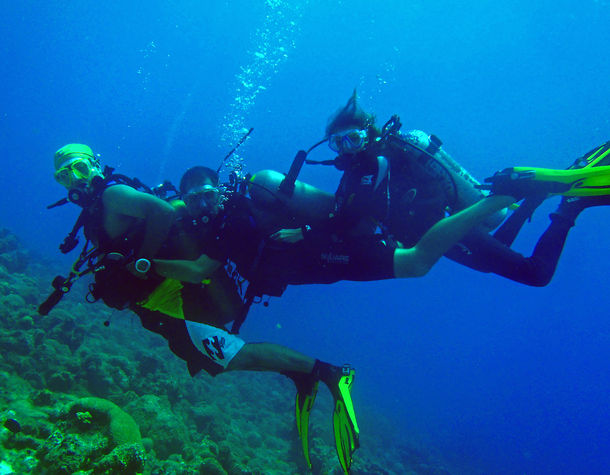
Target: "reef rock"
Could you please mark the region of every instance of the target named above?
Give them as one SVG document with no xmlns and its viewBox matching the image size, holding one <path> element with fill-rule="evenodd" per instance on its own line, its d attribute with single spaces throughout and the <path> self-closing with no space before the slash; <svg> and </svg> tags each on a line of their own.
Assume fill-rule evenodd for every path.
<svg viewBox="0 0 610 475">
<path fill-rule="evenodd" d="M 40 461 L 36 473 L 73 473 L 79 471 L 89 471 L 106 474 L 121 473 L 137 473 L 143 470 L 145 458 L 139 428 L 133 418 L 112 402 L 101 398 L 87 397 L 68 404 L 60 414 L 56 429 L 38 450 L 36 455 Z"/>
<path fill-rule="evenodd" d="M 159 459 L 166 459 L 172 454 L 181 454 L 190 441 L 189 433 L 182 419 L 176 416 L 172 410 L 168 400 L 154 395 L 145 395 L 129 404 L 128 403 L 127 408 L 133 416 L 139 423 L 145 436 L 153 440 L 155 453 Z"/>
<path fill-rule="evenodd" d="M 18 238 L 12 232 L 5 228 L 0 228 L 0 265 L 4 267 L 11 273 L 23 273 L 28 266 L 29 256 L 27 252 L 21 248 Z"/>
</svg>

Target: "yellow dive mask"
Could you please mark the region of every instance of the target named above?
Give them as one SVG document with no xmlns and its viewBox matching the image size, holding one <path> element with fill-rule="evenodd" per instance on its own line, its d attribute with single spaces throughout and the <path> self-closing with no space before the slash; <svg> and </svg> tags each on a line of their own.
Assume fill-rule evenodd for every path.
<svg viewBox="0 0 610 475">
<path fill-rule="evenodd" d="M 54 175 L 56 181 L 63 186 L 67 188 L 72 188 L 80 182 L 89 180 L 92 176 L 94 167 L 88 159 L 78 158 L 68 162 L 56 171 Z"/>
</svg>

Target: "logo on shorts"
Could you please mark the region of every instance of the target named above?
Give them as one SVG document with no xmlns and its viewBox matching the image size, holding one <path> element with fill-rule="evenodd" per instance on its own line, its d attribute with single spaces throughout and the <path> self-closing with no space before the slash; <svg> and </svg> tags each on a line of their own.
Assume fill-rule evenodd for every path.
<svg viewBox="0 0 610 475">
<path fill-rule="evenodd" d="M 202 340 L 202 344 L 209 357 L 214 360 L 221 360 L 226 359 L 222 350 L 225 346 L 225 338 L 223 337 L 219 339 L 217 336 L 216 336 Z"/>
</svg>

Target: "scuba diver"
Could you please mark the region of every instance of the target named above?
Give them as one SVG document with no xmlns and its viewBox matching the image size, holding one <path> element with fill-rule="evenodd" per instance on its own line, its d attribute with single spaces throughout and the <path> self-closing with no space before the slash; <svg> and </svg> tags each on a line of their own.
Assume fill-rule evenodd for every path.
<svg viewBox="0 0 610 475">
<path fill-rule="evenodd" d="M 228 193 L 221 213 L 214 219 L 210 219 L 204 207 L 195 208 L 190 197 L 203 191 L 203 167 L 192 167 L 182 177 L 180 188 L 192 223 L 201 221 L 206 232 L 201 232 L 199 240 L 201 254 L 218 262 L 229 260 L 235 264 L 240 275 L 248 281 L 254 297 L 262 295 L 280 296 L 287 285 L 333 283 L 341 280 L 367 281 L 397 278 L 418 277 L 425 275 L 441 256 L 475 226 L 483 222 L 491 215 L 505 208 L 515 200 L 514 196 L 494 194 L 453 215 L 440 220 L 430 228 L 412 248 L 400 248 L 379 234 L 363 234 L 348 239 L 327 239 L 327 233 L 318 233 L 316 228 L 304 224 L 313 213 L 305 209 L 301 215 L 296 208 L 289 206 L 269 206 L 270 200 L 261 199 L 261 195 L 271 191 L 263 188 L 257 173 L 247 181 L 241 191 Z M 199 259 L 185 264 L 181 272 L 174 268 L 181 280 L 206 278 L 209 267 L 205 265 L 198 267 Z M 304 226 L 295 229 L 306 239 L 298 238 L 291 242 L 291 232 L 286 230 L 286 223 Z M 304 189 L 305 184 L 296 181 L 295 186 Z M 315 188 L 307 185 L 306 192 L 311 193 Z"/>
<path fill-rule="evenodd" d="M 244 304 L 233 280 L 227 273 L 224 264 L 205 257 L 196 260 L 198 266 L 206 269 L 206 279 L 195 279 L 190 274 L 182 281 L 175 269 L 176 263 L 189 262 L 201 255 L 194 239 L 198 231 L 197 220 L 189 218 L 185 209 L 198 209 L 199 222 L 216 219 L 220 206 L 217 189 L 217 177 L 212 170 L 205 171 L 202 186 L 185 196 L 186 204 L 179 200 L 165 201 L 138 180 L 115 174 L 109 166 L 102 170 L 98 159 L 86 144 L 68 144 L 58 150 L 54 155 L 55 180 L 68 190 L 68 196 L 50 207 L 72 202 L 83 208 L 72 230 L 59 248 L 65 254 L 78 245 L 78 233 L 82 228 L 86 242 L 68 277 L 57 276 L 53 282 L 54 292 L 39 308 L 39 314 L 46 315 L 79 277 L 91 273 L 96 281 L 89 286 L 88 302 L 101 300 L 112 308 L 131 310 L 139 316 L 144 327 L 165 337 L 173 353 L 186 361 L 189 373 L 193 376 L 203 369 L 213 376 L 226 371 L 242 370 L 278 372 L 292 378 L 298 389 L 296 404 L 297 424 L 307 464 L 311 467 L 308 449 L 308 419 L 320 379 L 326 384 L 335 398 L 334 425 L 340 462 L 345 472 L 349 471 L 352 455 L 359 443 L 359 432 L 350 395 L 355 372 L 349 365 L 339 367 L 307 356 L 289 348 L 270 343 L 247 343 L 225 329 L 224 325 L 235 319 L 243 309 Z M 202 211 L 201 203 L 207 204 Z"/>
<path fill-rule="evenodd" d="M 270 228 L 277 229 L 277 221 L 286 218 L 257 210 L 239 189 L 239 184 L 233 187 L 233 192 L 222 192 L 217 171 L 203 166 L 191 167 L 182 177 L 179 187 L 183 205 L 178 210 L 177 224 L 170 237 L 173 246 L 186 250 L 182 259 L 153 259 L 156 272 L 165 277 L 171 276 L 184 282 L 196 283 L 206 279 L 218 268 L 222 268 L 229 258 L 233 264 L 240 263 L 231 275 L 239 284 L 245 298 L 244 307 L 235 317 L 231 333 L 237 333 L 245 318 L 250 305 L 265 295 L 280 296 L 286 284 L 257 278 L 256 269 L 261 243 Z M 311 371 L 282 370 L 281 373 L 293 380 L 297 390 L 295 404 L 297 429 L 307 466 L 312 469 L 308 446 L 308 434 L 309 416 L 317 394 L 319 381 L 324 382 L 334 399 L 333 428 L 338 458 L 344 472 L 349 473 L 355 451 L 359 446 L 359 430 L 351 397 L 351 391 L 356 371 L 348 365 L 338 367 L 316 360 Z"/>
<path fill-rule="evenodd" d="M 169 234 L 172 246 L 188 250 L 186 257 L 169 259 L 163 256 L 151 260 L 156 274 L 183 282 L 199 283 L 229 260 L 235 267 L 233 277 L 238 280 L 240 288 L 245 287 L 245 311 L 252 302 L 259 302 L 265 295 L 280 296 L 289 284 L 331 283 L 341 280 L 372 280 L 423 275 L 458 238 L 491 214 L 509 205 L 515 198 L 508 196 L 493 196 L 439 223 L 412 249 L 398 249 L 376 237 L 349 244 L 349 248 L 340 242 L 332 243 L 320 259 L 317 243 L 311 248 L 309 240 L 293 245 L 282 244 L 269 237 L 288 225 L 295 225 L 319 215 L 319 211 L 306 209 L 298 216 L 290 208 L 269 207 L 252 196 L 253 189 L 263 193 L 254 179 L 226 185 L 221 193 L 217 172 L 203 165 L 188 169 L 181 179 L 179 189 L 185 207 L 179 208 L 176 228 Z M 359 431 L 350 395 L 355 373 L 350 367 L 339 368 L 317 362 L 311 374 L 281 371 L 293 380 L 297 389 L 295 405 L 298 432 L 301 439 L 307 464 L 311 467 L 308 451 L 308 416 L 316 397 L 319 379 L 327 385 L 334 399 L 333 424 L 337 453 L 344 472 L 349 473 L 354 451 L 359 447 Z M 232 334 L 238 331 L 246 313 L 242 311 L 233 323 Z M 312 191 L 313 187 L 297 182 L 295 187 Z"/>
<path fill-rule="evenodd" d="M 551 281 L 568 234 L 580 212 L 589 207 L 610 204 L 610 196 L 606 195 L 610 180 L 610 142 L 596 148 L 581 158 L 568 170 L 525 168 L 507 169 L 486 180 L 491 185 L 482 185 L 444 151 L 438 138 L 417 130 L 401 133 L 399 120 L 396 115 L 380 130 L 375 124 L 375 117 L 359 107 L 355 90 L 347 103 L 328 119 L 324 140 L 338 156 L 333 160 L 309 163 L 331 164 L 344 173 L 335 195 L 330 218 L 314 226 L 318 232 L 348 240 L 373 235 L 380 229 L 383 238 L 408 248 L 414 246 L 435 223 L 441 222 L 447 214 L 451 216 L 485 197 L 480 188 L 490 189 L 493 194 L 506 194 L 525 199 L 513 213 L 494 233 L 490 234 L 504 219 L 506 210 L 490 215 L 480 226 L 474 227 L 445 252 L 446 257 L 478 271 L 496 274 L 530 286 L 545 286 Z M 535 210 L 551 193 L 564 195 L 558 209 L 550 215 L 551 223 L 539 239 L 531 257 L 526 257 L 510 248 L 522 226 Z M 284 229 L 274 237 L 285 242 L 295 242 L 302 238 L 301 229 Z"/>
</svg>

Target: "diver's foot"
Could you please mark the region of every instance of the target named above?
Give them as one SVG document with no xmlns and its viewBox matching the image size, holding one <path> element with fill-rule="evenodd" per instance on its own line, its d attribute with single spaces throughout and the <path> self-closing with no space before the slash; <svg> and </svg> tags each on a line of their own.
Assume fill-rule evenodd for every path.
<svg viewBox="0 0 610 475">
<path fill-rule="evenodd" d="M 285 371 L 281 373 L 283 374 L 291 379 L 294 383 L 299 394 L 312 394 L 314 387 L 319 379 L 311 373 L 305 373 L 294 371 Z"/>
<path fill-rule="evenodd" d="M 599 196 L 583 196 L 563 197 L 560 203 L 558 211 L 563 210 L 578 210 L 578 212 L 590 207 L 603 206 L 610 205 L 610 195 L 603 195 Z"/>
<path fill-rule="evenodd" d="M 349 366 L 340 367 L 332 365 L 328 363 L 316 360 L 312 371 L 312 375 L 325 383 L 335 398 L 339 397 L 338 384 L 340 380 L 344 375 L 349 374 Z"/>
<path fill-rule="evenodd" d="M 563 197 L 557 210 L 550 215 L 552 220 L 563 219 L 567 221 L 570 225 L 574 225 L 575 220 L 582 211 L 587 208 L 599 206 L 606 206 L 610 205 L 610 195 L 603 195 L 601 196 L 564 197 Z"/>
</svg>

